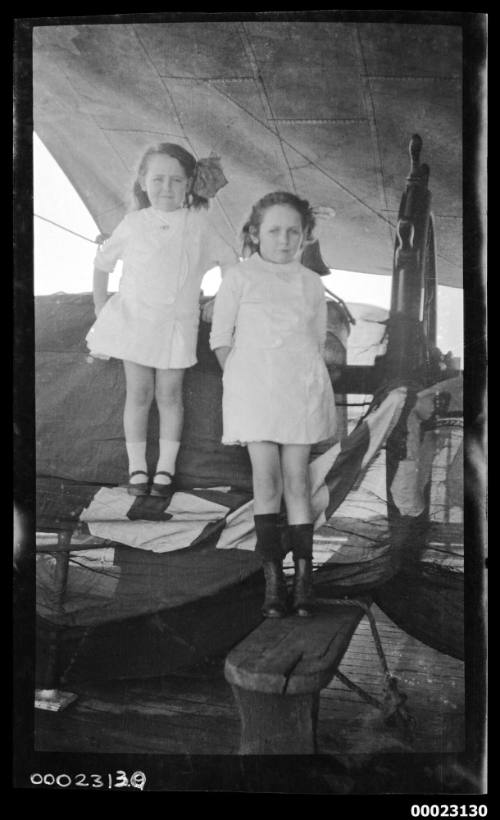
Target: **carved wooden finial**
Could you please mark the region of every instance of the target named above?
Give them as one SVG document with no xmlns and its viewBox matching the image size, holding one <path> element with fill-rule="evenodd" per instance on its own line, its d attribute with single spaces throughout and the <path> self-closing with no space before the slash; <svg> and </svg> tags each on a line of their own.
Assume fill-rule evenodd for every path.
<svg viewBox="0 0 500 820">
<path fill-rule="evenodd" d="M 418 175 L 420 162 L 420 155 L 423 143 L 421 137 L 417 134 L 413 134 L 410 140 L 409 147 L 410 162 L 411 161 L 409 178 L 413 178 Z"/>
<path fill-rule="evenodd" d="M 411 138 L 409 145 L 410 159 L 418 165 L 419 163 L 420 151 L 421 153 L 423 143 L 421 138 L 419 134 L 414 134 Z"/>
<path fill-rule="evenodd" d="M 423 163 L 420 165 L 419 172 L 423 183 L 427 186 L 429 179 L 430 172 L 430 168 L 428 164 L 427 163 Z"/>
</svg>

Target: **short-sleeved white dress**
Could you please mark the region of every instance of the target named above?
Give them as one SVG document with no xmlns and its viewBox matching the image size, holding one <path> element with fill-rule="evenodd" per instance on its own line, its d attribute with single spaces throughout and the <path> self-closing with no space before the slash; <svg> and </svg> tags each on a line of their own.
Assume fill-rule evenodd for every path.
<svg viewBox="0 0 500 820">
<path fill-rule="evenodd" d="M 227 270 L 216 297 L 210 343 L 212 349 L 232 345 L 223 373 L 223 444 L 244 444 L 255 441 L 269 441 L 286 444 L 312 444 L 331 438 L 336 432 L 336 411 L 333 389 L 323 357 L 326 334 L 326 299 L 320 277 L 296 261 L 286 264 L 272 264 L 255 255 Z"/>
<path fill-rule="evenodd" d="M 196 345 L 199 320 L 199 296 L 201 281 L 205 272 L 215 265 L 234 264 L 238 258 L 235 252 L 210 224 L 205 211 L 184 208 L 168 213 L 150 207 L 129 213 L 118 226 L 96 255 L 95 264 L 101 270 L 111 272 L 119 259 L 123 259 L 123 271 L 118 292 L 109 298 L 86 337 L 90 352 L 98 356 L 118 358 L 158 369 L 185 368 L 196 364 Z"/>
</svg>

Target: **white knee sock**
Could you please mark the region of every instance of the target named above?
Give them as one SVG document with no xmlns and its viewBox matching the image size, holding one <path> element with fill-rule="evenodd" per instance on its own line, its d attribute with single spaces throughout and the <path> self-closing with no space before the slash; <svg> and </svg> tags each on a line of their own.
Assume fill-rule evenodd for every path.
<svg viewBox="0 0 500 820">
<path fill-rule="evenodd" d="M 159 457 L 156 471 L 164 471 L 168 472 L 173 476 L 175 472 L 175 466 L 177 455 L 180 445 L 180 441 L 173 441 L 159 438 Z M 161 475 L 155 478 L 156 483 L 163 484 L 170 484 L 169 476 Z"/>
<path fill-rule="evenodd" d="M 143 470 L 147 473 L 146 450 L 146 441 L 136 442 L 132 442 L 126 441 L 126 446 L 129 463 L 129 474 L 137 470 Z M 136 475 L 131 480 L 132 483 L 142 483 L 147 480 L 144 475 Z"/>
</svg>

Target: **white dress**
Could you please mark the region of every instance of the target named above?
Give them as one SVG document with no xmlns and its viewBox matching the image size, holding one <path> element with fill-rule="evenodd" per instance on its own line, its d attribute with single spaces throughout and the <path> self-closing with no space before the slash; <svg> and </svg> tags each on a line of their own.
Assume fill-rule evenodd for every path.
<svg viewBox="0 0 500 820">
<path fill-rule="evenodd" d="M 223 373 L 223 444 L 244 444 L 254 441 L 268 441 L 293 444 L 311 444 L 331 438 L 336 432 L 336 411 L 333 391 L 328 372 L 322 355 L 326 338 L 326 299 L 320 277 L 296 261 L 286 264 L 269 263 L 256 254 L 227 270 L 216 298 L 210 342 L 211 349 L 232 345 Z"/>
<path fill-rule="evenodd" d="M 238 256 L 210 224 L 205 211 L 182 209 L 166 213 L 150 207 L 129 213 L 118 226 L 96 255 L 95 264 L 101 270 L 111 272 L 119 259 L 123 259 L 123 271 L 118 292 L 109 298 L 86 337 L 90 352 L 100 356 L 117 358 L 160 369 L 189 367 L 196 363 L 196 347 L 199 318 L 199 297 L 201 281 L 205 272 L 215 265 L 235 264 Z"/>
</svg>

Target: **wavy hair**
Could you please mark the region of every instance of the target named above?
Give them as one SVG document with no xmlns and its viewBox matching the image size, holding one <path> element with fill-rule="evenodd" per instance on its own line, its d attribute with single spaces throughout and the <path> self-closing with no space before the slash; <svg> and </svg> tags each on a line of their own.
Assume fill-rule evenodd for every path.
<svg viewBox="0 0 500 820">
<path fill-rule="evenodd" d="M 250 215 L 241 232 L 243 243 L 242 251 L 244 257 L 258 250 L 259 242 L 256 238 L 265 213 L 271 207 L 277 205 L 285 205 L 296 210 L 300 217 L 305 240 L 309 241 L 312 237 L 315 221 L 313 211 L 308 201 L 288 192 L 278 191 L 267 194 L 254 204 Z"/>
<path fill-rule="evenodd" d="M 149 147 L 143 155 L 137 169 L 136 178 L 134 182 L 132 190 L 134 210 L 150 207 L 151 203 L 147 194 L 141 187 L 141 183 L 147 171 L 149 162 L 152 157 L 156 155 L 164 155 L 175 159 L 181 164 L 188 179 L 192 181 L 195 173 L 197 161 L 191 153 L 178 144 L 172 143 L 158 143 Z M 208 209 L 208 200 L 194 193 L 188 188 L 186 195 L 186 206 L 189 208 L 199 209 L 203 207 Z"/>
</svg>

